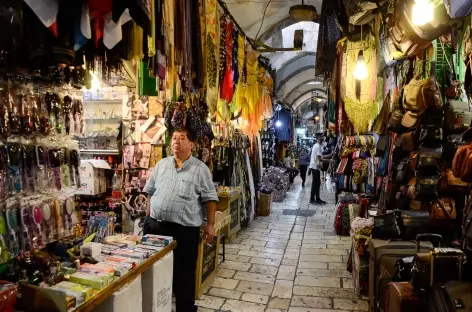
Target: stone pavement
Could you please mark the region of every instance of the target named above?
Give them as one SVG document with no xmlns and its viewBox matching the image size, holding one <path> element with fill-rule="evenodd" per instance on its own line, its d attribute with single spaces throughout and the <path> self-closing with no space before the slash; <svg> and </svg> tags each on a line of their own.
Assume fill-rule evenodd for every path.
<svg viewBox="0 0 472 312">
<path fill-rule="evenodd" d="M 345 269 L 351 244 L 351 238 L 337 236 L 333 229 L 333 222 L 335 205 L 334 192 L 328 192 L 325 185 L 321 197 L 329 204 L 321 206 L 309 205 L 310 183 L 305 189 L 301 189 L 301 180 L 297 179 L 283 203 L 273 203 L 273 211 L 269 217 L 257 217 L 247 229 L 241 231 L 231 244 L 226 244 L 226 261 L 221 264 L 218 276 L 211 286 L 197 303 L 200 312 L 216 311 L 251 312 L 330 312 L 367 311 L 368 304 L 366 298 L 360 298 L 354 293 L 350 273 Z M 283 214 L 284 209 L 314 210 L 314 214 L 311 218 Z"/>
</svg>

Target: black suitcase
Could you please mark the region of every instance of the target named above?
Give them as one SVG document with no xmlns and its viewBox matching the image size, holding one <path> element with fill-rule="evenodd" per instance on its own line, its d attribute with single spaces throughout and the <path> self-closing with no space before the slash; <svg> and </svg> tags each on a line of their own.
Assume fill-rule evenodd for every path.
<svg viewBox="0 0 472 312">
<path fill-rule="evenodd" d="M 442 285 L 436 283 L 430 291 L 428 301 L 428 312 L 472 312 L 472 283 L 459 281 L 451 281 Z"/>
</svg>

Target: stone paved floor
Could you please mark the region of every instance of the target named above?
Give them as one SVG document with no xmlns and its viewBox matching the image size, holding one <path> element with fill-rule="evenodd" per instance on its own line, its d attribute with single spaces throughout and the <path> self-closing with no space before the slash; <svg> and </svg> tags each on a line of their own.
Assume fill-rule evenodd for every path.
<svg viewBox="0 0 472 312">
<path fill-rule="evenodd" d="M 300 180 L 296 180 L 294 185 L 283 202 L 273 204 L 273 211 L 269 217 L 257 217 L 247 229 L 241 231 L 235 240 L 226 246 L 226 261 L 221 264 L 218 276 L 211 286 L 197 303 L 200 312 L 216 311 L 253 312 L 330 312 L 367 311 L 368 304 L 365 298 L 360 298 L 354 293 L 350 275 L 346 270 L 346 264 L 351 242 L 349 237 L 338 237 L 333 230 L 333 224 L 335 201 L 333 193 L 323 189 L 322 198 L 329 203 L 323 206 L 309 205 L 310 184 L 302 190 Z M 312 217 L 302 217 L 283 215 L 283 209 L 307 209 L 316 211 Z"/>
</svg>

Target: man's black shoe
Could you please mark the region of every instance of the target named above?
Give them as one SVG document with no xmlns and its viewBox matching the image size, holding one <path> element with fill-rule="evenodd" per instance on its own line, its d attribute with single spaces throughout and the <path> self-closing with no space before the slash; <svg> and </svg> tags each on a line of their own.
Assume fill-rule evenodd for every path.
<svg viewBox="0 0 472 312">
<path fill-rule="evenodd" d="M 310 204 L 314 205 L 318 205 L 320 204 L 316 201 L 312 200 L 311 199 Z"/>
<path fill-rule="evenodd" d="M 302 183 L 302 188 L 306 187 L 305 186 L 305 183 Z"/>
<path fill-rule="evenodd" d="M 316 200 L 316 203 L 320 205 L 324 205 L 328 203 L 324 201 L 320 199 L 321 200 Z"/>
</svg>

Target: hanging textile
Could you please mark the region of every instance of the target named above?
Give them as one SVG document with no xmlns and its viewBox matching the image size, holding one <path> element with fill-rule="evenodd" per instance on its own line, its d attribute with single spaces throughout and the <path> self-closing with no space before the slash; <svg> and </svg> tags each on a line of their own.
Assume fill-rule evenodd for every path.
<svg viewBox="0 0 472 312">
<path fill-rule="evenodd" d="M 318 38 L 315 68 L 315 75 L 322 77 L 326 80 L 328 80 L 333 72 L 336 56 L 336 43 L 341 37 L 341 32 L 338 27 L 337 20 L 337 12 L 340 12 L 338 0 L 332 0 L 328 1 L 323 1 L 320 18 L 319 34 Z"/>
<path fill-rule="evenodd" d="M 247 214 L 249 218 L 249 222 L 250 222 L 254 219 L 255 203 L 255 188 L 253 176 L 252 171 L 251 164 L 248 152 L 249 151 L 245 150 L 245 160 L 247 177 L 249 184 L 250 201 L 251 205 L 247 207 L 248 211 L 247 210 Z"/>
<path fill-rule="evenodd" d="M 174 97 L 175 89 L 176 72 L 175 55 L 175 42 L 174 38 L 175 32 L 174 22 L 175 8 L 175 1 L 164 1 L 163 12 L 163 28 L 164 40 L 166 44 L 165 49 L 165 54 L 167 58 L 166 85 L 166 99 L 172 99 L 176 97 Z"/>
<path fill-rule="evenodd" d="M 238 35 L 238 50 L 237 54 L 238 62 L 238 68 L 239 78 L 237 84 L 235 88 L 235 92 L 233 96 L 233 100 L 230 107 L 230 111 L 233 113 L 241 111 L 243 106 L 246 105 L 245 92 L 246 85 L 246 81 L 243 75 L 244 75 L 243 71 L 245 66 L 246 58 L 246 51 L 245 40 L 242 35 Z"/>
<path fill-rule="evenodd" d="M 366 35 L 366 38 L 357 42 L 346 40 L 345 45 L 345 51 L 343 59 L 341 82 L 341 95 L 344 101 L 345 111 L 357 132 L 362 133 L 369 131 L 372 126 L 373 122 L 379 111 L 377 97 L 377 92 L 378 88 L 377 81 L 376 52 L 374 44 L 376 39 L 371 35 Z M 362 81 L 356 80 L 353 74 L 356 66 L 359 53 L 362 49 L 368 72 L 368 77 Z"/>
<path fill-rule="evenodd" d="M 230 21 L 226 24 L 225 45 L 224 49 L 226 50 L 225 68 L 221 90 L 221 99 L 228 103 L 232 101 L 233 95 L 233 48 L 234 42 L 233 29 L 233 25 Z"/>
<path fill-rule="evenodd" d="M 206 32 L 206 92 L 207 96 L 206 99 L 208 107 L 209 107 L 210 115 L 214 114 L 217 108 L 218 94 L 218 85 L 217 80 L 219 73 L 218 64 L 218 60 L 215 52 L 218 51 L 218 45 L 217 40 L 219 40 L 218 33 L 218 13 L 217 0 L 205 0 L 205 10 L 206 24 L 205 22 L 206 29 L 205 34 Z"/>
</svg>

